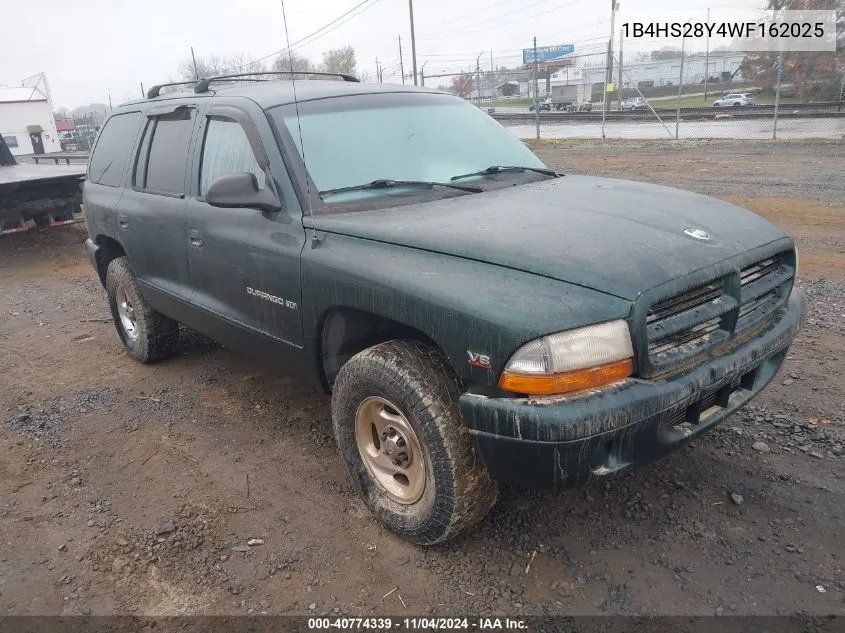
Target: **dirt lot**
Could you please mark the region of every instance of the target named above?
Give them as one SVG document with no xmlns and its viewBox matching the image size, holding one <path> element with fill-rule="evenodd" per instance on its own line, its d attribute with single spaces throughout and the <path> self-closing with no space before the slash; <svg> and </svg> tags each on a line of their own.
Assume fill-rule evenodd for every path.
<svg viewBox="0 0 845 633">
<path fill-rule="evenodd" d="M 801 253 L 800 278 L 810 297 L 810 317 L 777 381 L 752 405 L 707 436 L 658 463 L 586 489 L 555 494 L 508 490 L 490 516 L 464 540 L 429 550 L 408 545 L 377 525 L 354 495 L 332 441 L 328 398 L 185 331 L 175 360 L 143 367 L 124 354 L 109 318 L 105 295 L 83 255 L 79 226 L 0 238 L 0 614 L 346 613 L 351 615 L 488 613 L 507 614 L 771 614 L 778 613 L 845 614 L 843 529 L 845 414 L 842 368 L 845 357 L 845 143 L 556 143 L 539 146 L 540 156 L 558 170 L 647 180 L 700 191 L 745 205 L 782 225 L 796 237 Z M 250 538 L 263 538 L 263 545 L 245 546 Z"/>
</svg>

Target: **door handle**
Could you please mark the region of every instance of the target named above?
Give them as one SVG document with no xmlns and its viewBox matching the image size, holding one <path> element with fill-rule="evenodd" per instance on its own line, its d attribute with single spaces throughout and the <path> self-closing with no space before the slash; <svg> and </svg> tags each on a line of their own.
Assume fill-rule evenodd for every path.
<svg viewBox="0 0 845 633">
<path fill-rule="evenodd" d="M 118 224 L 120 229 L 127 230 L 129 227 L 129 219 L 126 213 L 120 213 L 118 216 Z"/>
<path fill-rule="evenodd" d="M 203 243 L 202 232 L 198 230 L 192 229 L 189 232 L 189 243 L 193 246 L 198 248 L 202 247 Z"/>
</svg>

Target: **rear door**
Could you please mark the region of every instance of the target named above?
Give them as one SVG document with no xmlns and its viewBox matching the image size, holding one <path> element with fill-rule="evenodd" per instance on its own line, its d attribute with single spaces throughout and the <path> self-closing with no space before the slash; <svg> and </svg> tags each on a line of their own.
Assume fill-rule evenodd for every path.
<svg viewBox="0 0 845 633">
<path fill-rule="evenodd" d="M 197 106 L 193 104 L 170 104 L 151 108 L 147 113 L 144 129 L 131 171 L 129 184 L 121 201 L 117 218 L 119 230 L 123 236 L 133 270 L 143 289 L 145 297 L 153 307 L 169 315 L 180 315 L 178 303 L 186 305 L 190 298 L 190 275 L 185 238 L 186 224 L 186 194 L 188 182 L 188 165 L 197 119 Z"/>
<path fill-rule="evenodd" d="M 196 327 L 224 343 L 242 348 L 258 346 L 256 351 L 264 355 L 272 353 L 266 342 L 279 343 L 278 349 L 292 351 L 302 345 L 300 257 L 305 240 L 300 208 L 271 129 L 263 111 L 250 99 L 216 99 L 202 115 L 192 171 L 193 181 L 187 207 L 187 240 L 193 291 L 192 303 L 208 316 L 207 322 Z M 219 208 L 209 205 L 204 197 L 209 185 L 220 176 L 243 172 L 253 173 L 260 187 L 274 186 L 283 204 L 283 210 L 271 213 L 251 208 Z"/>
<path fill-rule="evenodd" d="M 136 140 L 142 128 L 144 117 L 140 110 L 117 113 L 107 119 L 98 137 L 89 162 L 86 180 L 83 186 L 83 199 L 86 222 L 92 240 L 102 233 L 119 240 L 126 250 L 126 235 L 117 228 L 117 216 L 119 203 L 123 194 L 126 178 L 127 166 L 131 164 Z"/>
</svg>

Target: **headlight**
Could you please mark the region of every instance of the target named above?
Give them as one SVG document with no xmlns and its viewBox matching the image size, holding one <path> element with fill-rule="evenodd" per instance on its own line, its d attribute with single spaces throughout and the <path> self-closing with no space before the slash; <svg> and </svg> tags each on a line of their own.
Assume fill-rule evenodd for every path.
<svg viewBox="0 0 845 633">
<path fill-rule="evenodd" d="M 499 380 L 499 386 L 506 391 L 536 395 L 560 394 L 603 385 L 623 379 L 633 372 L 633 351 L 629 329 L 626 321 L 616 320 L 549 335 L 523 345 L 509 360 Z"/>
</svg>

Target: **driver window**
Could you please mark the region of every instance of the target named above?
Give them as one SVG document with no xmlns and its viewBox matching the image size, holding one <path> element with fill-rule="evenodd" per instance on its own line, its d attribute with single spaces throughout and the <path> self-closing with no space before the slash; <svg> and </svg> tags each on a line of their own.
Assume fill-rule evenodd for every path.
<svg viewBox="0 0 845 633">
<path fill-rule="evenodd" d="M 246 134 L 240 124 L 233 120 L 220 118 L 209 118 L 206 130 L 201 161 L 200 176 L 200 195 L 204 196 L 209 184 L 219 177 L 225 175 L 244 172 L 253 173 L 256 177 L 259 188 L 263 189 L 265 185 L 265 175 L 258 165 Z"/>
</svg>

